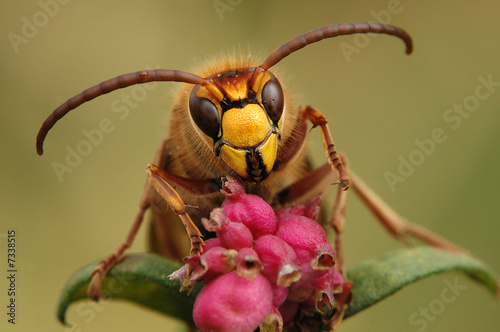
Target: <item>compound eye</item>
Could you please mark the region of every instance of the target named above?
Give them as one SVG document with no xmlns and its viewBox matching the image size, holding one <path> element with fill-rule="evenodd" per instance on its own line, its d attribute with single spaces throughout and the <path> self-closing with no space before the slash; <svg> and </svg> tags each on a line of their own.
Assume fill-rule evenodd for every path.
<svg viewBox="0 0 500 332">
<path fill-rule="evenodd" d="M 200 87 L 193 89 L 189 101 L 189 108 L 191 116 L 198 127 L 208 136 L 214 139 L 219 135 L 220 121 L 220 117 L 219 112 L 217 108 L 213 102 L 206 98 L 196 96 L 196 93 L 199 88 Z"/>
<path fill-rule="evenodd" d="M 262 103 L 273 123 L 277 124 L 281 117 L 283 111 L 284 105 L 284 96 L 283 91 L 279 82 L 277 78 L 273 76 L 268 82 L 266 82 L 262 90 Z"/>
</svg>

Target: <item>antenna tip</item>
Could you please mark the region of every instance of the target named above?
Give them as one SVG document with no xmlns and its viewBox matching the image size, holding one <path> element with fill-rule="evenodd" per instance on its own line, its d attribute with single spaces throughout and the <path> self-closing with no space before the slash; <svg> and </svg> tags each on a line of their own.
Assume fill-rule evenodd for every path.
<svg viewBox="0 0 500 332">
<path fill-rule="evenodd" d="M 407 38 L 404 38 L 404 42 L 406 46 L 406 54 L 410 55 L 413 51 L 414 50 L 413 41 L 409 35 L 407 35 Z"/>
<path fill-rule="evenodd" d="M 44 151 L 43 150 L 43 142 L 41 142 L 37 140 L 36 145 L 37 154 L 40 156 L 42 156 Z"/>
</svg>

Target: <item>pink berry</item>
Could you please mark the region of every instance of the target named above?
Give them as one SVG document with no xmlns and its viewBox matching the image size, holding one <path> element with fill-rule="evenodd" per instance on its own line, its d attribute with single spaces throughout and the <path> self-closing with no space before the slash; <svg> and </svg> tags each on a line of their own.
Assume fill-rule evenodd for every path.
<svg viewBox="0 0 500 332">
<path fill-rule="evenodd" d="M 315 279 L 311 273 L 307 271 L 305 272 L 301 279 L 291 285 L 289 289 L 287 300 L 300 303 L 306 301 L 311 298 L 314 294 L 314 290 L 313 283 Z"/>
<path fill-rule="evenodd" d="M 220 274 L 233 270 L 236 264 L 236 257 L 238 253 L 234 250 L 221 247 L 213 247 L 199 256 L 199 262 L 194 267 L 191 276 L 191 280 L 196 280 L 203 277 L 203 281 L 208 282 Z M 192 262 L 188 261 L 188 264 L 192 265 Z"/>
<path fill-rule="evenodd" d="M 317 221 L 321 208 L 321 196 L 316 196 L 307 201 L 305 204 L 289 206 L 276 211 L 276 215 L 277 219 L 283 218 L 287 215 L 297 215 L 304 216 L 313 220 Z"/>
<path fill-rule="evenodd" d="M 211 238 L 204 241 L 205 242 L 205 246 L 203 247 L 203 251 L 205 252 L 209 250 L 214 247 L 222 247 L 222 245 L 220 241 L 220 239 L 216 238 Z"/>
<path fill-rule="evenodd" d="M 226 194 L 226 199 L 221 206 L 229 219 L 233 222 L 240 222 L 249 228 L 255 240 L 256 239 L 264 235 L 273 234 L 276 228 L 276 218 L 273 210 L 270 205 L 266 203 L 263 199 L 258 196 L 250 194 L 246 194 L 242 185 L 233 178 L 229 177 L 226 182 L 222 191 Z"/>
<path fill-rule="evenodd" d="M 219 331 L 250 332 L 255 330 L 265 319 L 270 314 L 272 307 L 272 288 L 268 280 L 261 275 L 257 275 L 254 279 L 250 280 L 237 274 L 235 270 L 220 276 L 206 284 L 196 299 L 193 310 L 193 317 L 196 324 L 202 331 Z"/>
<path fill-rule="evenodd" d="M 273 306 L 277 307 L 279 308 L 285 301 L 287 299 L 289 288 L 287 287 L 277 285 L 273 285 Z"/>
<path fill-rule="evenodd" d="M 253 243 L 253 238 L 252 234 L 248 228 L 243 223 L 237 222 L 231 222 L 226 224 L 221 231 L 216 234 L 220 240 L 222 245 L 227 248 L 237 250 L 237 251 L 243 248 L 251 247 Z"/>
<path fill-rule="evenodd" d="M 323 250 L 329 252 L 333 252 L 329 243 L 325 232 L 321 225 L 309 218 L 303 216 L 287 214 L 278 220 L 278 227 L 275 234 L 277 236 L 289 244 L 294 249 L 298 256 L 316 256 L 316 252 L 319 250 Z"/>
<path fill-rule="evenodd" d="M 294 262 L 297 257 L 293 249 L 284 241 L 273 235 L 266 235 L 258 238 L 255 242 L 254 247 L 263 265 L 262 275 L 264 275 L 274 284 L 287 287 L 301 278 L 301 273 L 300 269 Z"/>
<path fill-rule="evenodd" d="M 312 269 L 325 271 L 314 277 L 324 275 L 335 264 L 335 259 L 333 250 L 322 227 L 315 221 L 306 217 L 298 215 L 287 215 L 279 219 L 278 227 L 275 235 L 283 240 L 293 248 L 297 255 L 298 264 L 306 263 L 310 264 Z"/>
<path fill-rule="evenodd" d="M 313 296 L 315 291 L 312 285 L 314 279 L 325 275 L 333 266 L 335 262 L 334 253 L 323 229 L 318 223 L 313 220 L 303 216 L 290 214 L 280 214 L 278 222 L 278 227 L 275 235 L 283 240 L 295 250 L 297 257 L 296 262 L 302 271 L 302 277 L 290 287 L 288 298 L 290 301 L 301 302 L 306 301 Z"/>
<path fill-rule="evenodd" d="M 251 247 L 253 243 L 253 237 L 251 232 L 245 225 L 240 222 L 232 222 L 226 215 L 223 209 L 219 208 L 215 208 L 210 214 L 210 219 L 203 218 L 202 223 L 207 230 L 216 232 L 218 238 L 222 246 L 229 249 L 239 250 L 246 247 Z"/>
</svg>

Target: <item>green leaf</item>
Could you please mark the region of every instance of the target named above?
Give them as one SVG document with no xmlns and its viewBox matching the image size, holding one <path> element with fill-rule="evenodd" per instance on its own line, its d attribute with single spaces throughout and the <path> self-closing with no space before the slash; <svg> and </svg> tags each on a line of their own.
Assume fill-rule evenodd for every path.
<svg viewBox="0 0 500 332">
<path fill-rule="evenodd" d="M 379 258 L 367 261 L 348 271 L 348 279 L 354 283 L 353 294 L 353 303 L 348 307 L 345 317 L 351 316 L 387 297 L 405 286 L 431 275 L 449 271 L 461 271 L 483 284 L 495 294 L 497 290 L 497 283 L 495 275 L 480 261 L 471 256 L 455 254 L 427 247 L 420 248 L 406 249 L 385 255 Z M 174 263 L 164 258 L 150 254 L 135 254 L 125 256 L 122 262 L 111 269 L 103 283 L 102 293 L 116 299 L 126 300 L 178 318 L 192 324 L 192 309 L 196 295 L 203 286 L 199 282 L 189 296 L 186 292 L 179 292 L 180 284 L 178 280 L 171 281 L 167 276 L 180 267 L 180 263 Z M 60 321 L 66 323 L 65 315 L 69 306 L 76 301 L 86 299 L 86 290 L 91 278 L 91 274 L 98 262 L 94 262 L 78 270 L 65 285 L 60 298 L 57 313 Z"/>
<path fill-rule="evenodd" d="M 479 260 L 469 255 L 456 254 L 428 247 L 416 247 L 418 248 L 407 249 L 387 254 L 381 257 L 367 261 L 353 268 L 347 273 L 349 280 L 353 282 L 353 301 L 346 311 L 345 317 L 349 317 L 391 295 L 405 286 L 431 275 L 451 271 L 460 271 L 486 286 L 492 293 L 496 294 L 498 285 L 495 274 Z"/>
<path fill-rule="evenodd" d="M 101 291 L 103 295 L 111 298 L 130 301 L 160 312 L 170 316 L 174 316 L 187 322 L 193 324 L 192 313 L 195 297 L 202 285 L 197 286 L 189 296 L 187 292 L 179 293 L 180 285 L 179 280 L 169 280 L 168 275 L 179 268 L 182 264 L 172 262 L 164 258 L 151 254 L 131 254 L 125 256 L 121 263 L 114 266 L 109 272 L 103 283 Z M 62 323 L 67 324 L 65 315 L 69 305 L 79 300 L 87 299 L 86 293 L 88 285 L 91 279 L 91 274 L 99 262 L 94 262 L 78 270 L 67 282 L 62 291 L 57 308 L 57 316 Z"/>
</svg>

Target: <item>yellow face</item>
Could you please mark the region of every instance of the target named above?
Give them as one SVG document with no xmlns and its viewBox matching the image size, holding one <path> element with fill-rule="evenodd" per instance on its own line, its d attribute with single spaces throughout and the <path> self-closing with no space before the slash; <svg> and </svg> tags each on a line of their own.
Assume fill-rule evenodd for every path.
<svg viewBox="0 0 500 332">
<path fill-rule="evenodd" d="M 232 169 L 247 181 L 258 182 L 266 178 L 272 170 L 276 159 L 284 106 L 284 95 L 279 82 L 275 76 L 268 72 L 259 73 L 256 79 L 251 80 L 255 68 L 245 68 L 232 70 L 214 75 L 210 78 L 210 84 L 203 86 L 198 84 L 192 91 L 189 102 L 189 113 L 197 131 L 214 152 L 219 157 Z"/>
</svg>

